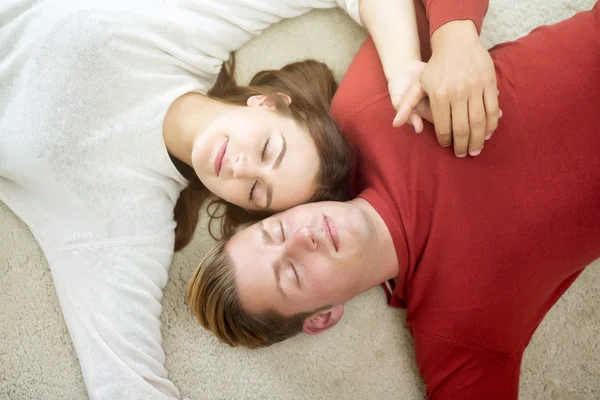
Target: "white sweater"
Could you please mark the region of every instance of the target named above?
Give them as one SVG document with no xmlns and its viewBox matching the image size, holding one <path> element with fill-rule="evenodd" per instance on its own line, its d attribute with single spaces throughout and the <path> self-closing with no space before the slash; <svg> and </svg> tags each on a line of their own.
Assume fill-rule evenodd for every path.
<svg viewBox="0 0 600 400">
<path fill-rule="evenodd" d="M 168 380 L 161 343 L 160 321 L 162 290 L 166 283 L 174 245 L 173 207 L 186 182 L 171 163 L 162 136 L 162 123 L 167 110 L 176 98 L 189 91 L 205 93 L 213 84 L 224 60 L 235 50 L 275 22 L 300 15 L 314 8 L 343 7 L 359 22 L 357 0 L 4 0 L 0 1 L 0 198 L 29 226 L 45 254 L 55 282 L 57 293 L 91 399 L 156 399 L 179 398 L 178 389 Z"/>
</svg>

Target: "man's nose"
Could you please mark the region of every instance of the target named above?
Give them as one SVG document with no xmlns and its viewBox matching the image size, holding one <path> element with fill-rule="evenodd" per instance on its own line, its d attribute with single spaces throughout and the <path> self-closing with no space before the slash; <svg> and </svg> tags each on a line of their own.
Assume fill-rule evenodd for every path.
<svg viewBox="0 0 600 400">
<path fill-rule="evenodd" d="M 290 247 L 290 251 L 296 250 L 303 251 L 313 251 L 317 249 L 317 241 L 313 229 L 307 226 L 304 226 L 296 231 L 293 235 L 288 242 L 288 246 Z"/>
</svg>

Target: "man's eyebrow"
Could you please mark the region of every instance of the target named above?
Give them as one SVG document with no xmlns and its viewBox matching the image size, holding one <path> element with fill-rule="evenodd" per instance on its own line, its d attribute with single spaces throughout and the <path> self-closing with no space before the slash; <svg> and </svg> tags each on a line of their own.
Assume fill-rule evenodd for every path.
<svg viewBox="0 0 600 400">
<path fill-rule="evenodd" d="M 287 143 L 285 137 L 280 133 L 282 140 L 282 148 L 274 163 L 272 168 L 274 169 L 278 168 L 282 161 L 282 160 L 286 153 L 287 147 Z M 273 189 L 272 185 L 268 185 L 267 188 L 267 202 L 265 208 L 269 208 L 272 202 L 273 193 Z"/>
<path fill-rule="evenodd" d="M 288 297 L 284 291 L 281 286 L 281 263 L 278 261 L 274 261 L 271 266 L 274 273 L 275 280 L 278 291 L 285 297 Z M 259 221 L 259 226 L 264 244 L 268 245 L 274 243 L 273 239 L 265 228 L 263 221 Z"/>
<path fill-rule="evenodd" d="M 274 242 L 272 238 L 266 229 L 265 229 L 263 221 L 260 221 L 259 226 L 264 244 L 268 245 L 273 243 Z"/>
<path fill-rule="evenodd" d="M 278 261 L 274 261 L 276 262 L 273 262 L 272 266 L 278 291 L 285 297 L 287 297 L 286 293 L 284 291 L 281 286 L 281 263 Z"/>
</svg>

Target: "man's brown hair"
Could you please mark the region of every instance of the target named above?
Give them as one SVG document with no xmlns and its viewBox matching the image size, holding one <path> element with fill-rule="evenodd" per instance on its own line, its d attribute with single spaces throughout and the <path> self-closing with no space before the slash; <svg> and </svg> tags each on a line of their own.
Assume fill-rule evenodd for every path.
<svg viewBox="0 0 600 400">
<path fill-rule="evenodd" d="M 259 314 L 248 313 L 242 306 L 237 290 L 234 265 L 228 253 L 226 245 L 229 238 L 236 232 L 231 232 L 218 241 L 215 245 L 204 257 L 188 284 L 187 291 L 187 301 L 190 311 L 204 328 L 210 331 L 223 342 L 231 346 L 244 346 L 252 349 L 271 345 L 289 338 L 301 332 L 304 320 L 317 311 L 300 313 L 290 317 L 283 316 L 273 310 L 267 310 Z M 246 224 L 233 229 L 237 232 L 250 224 Z"/>
</svg>

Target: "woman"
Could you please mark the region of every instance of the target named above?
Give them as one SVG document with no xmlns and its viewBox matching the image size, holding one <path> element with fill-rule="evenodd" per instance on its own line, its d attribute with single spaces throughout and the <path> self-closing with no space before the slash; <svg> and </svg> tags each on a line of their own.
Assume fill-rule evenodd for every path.
<svg viewBox="0 0 600 400">
<path fill-rule="evenodd" d="M 226 208 L 217 218 L 212 211 L 211 220 L 221 218 L 221 234 L 225 234 L 240 222 L 258 218 L 270 211 L 288 208 L 298 203 L 323 199 L 343 199 L 347 197 L 347 179 L 350 168 L 350 158 L 348 146 L 329 114 L 329 105 L 337 87 L 334 77 L 328 67 L 318 62 L 310 60 L 291 64 L 279 70 L 259 72 L 252 80 L 249 87 L 237 86 L 233 77 L 233 68 L 224 67 L 208 97 L 191 92 L 176 99 L 165 117 L 165 142 L 175 164 L 190 183 L 182 192 L 175 207 L 174 217 L 176 222 L 175 250 L 179 250 L 191 240 L 202 203 L 211 192 L 223 199 L 213 202 Z M 313 168 L 306 168 L 306 159 L 314 159 Z"/>
<path fill-rule="evenodd" d="M 315 63 L 296 64 L 278 72 L 259 73 L 250 89 L 214 86 L 222 64 L 232 51 L 276 21 L 302 14 L 315 7 L 334 7 L 338 2 L 324 0 L 254 1 L 249 0 L 140 1 L 99 0 L 46 2 L 21 0 L 0 5 L 0 197 L 30 228 L 48 260 L 62 309 L 91 398 L 177 398 L 177 388 L 166 378 L 159 323 L 162 293 L 174 249 L 176 220 L 178 249 L 190 240 L 199 209 L 201 185 L 196 181 L 180 196 L 189 181 L 198 178 L 207 189 L 241 207 L 262 211 L 282 209 L 307 200 L 340 195 L 318 171 L 333 170 L 332 186 L 345 178 L 346 155 L 325 107 L 334 90 L 330 73 Z M 308 170 L 296 169 L 305 158 L 323 159 L 333 150 L 335 162 Z M 269 161 L 274 170 L 257 172 L 258 161 L 248 167 L 249 158 Z M 339 3 L 358 19 L 358 2 Z M 405 56 L 401 51 L 386 58 L 388 66 Z M 307 79 L 322 91 L 306 90 Z"/>
</svg>

